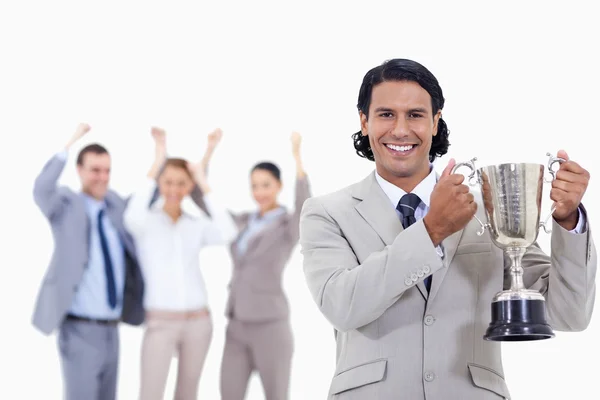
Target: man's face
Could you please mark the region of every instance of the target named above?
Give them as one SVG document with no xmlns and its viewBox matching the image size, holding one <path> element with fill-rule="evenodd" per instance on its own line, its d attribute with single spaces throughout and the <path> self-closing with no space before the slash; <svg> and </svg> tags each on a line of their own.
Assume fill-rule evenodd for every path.
<svg viewBox="0 0 600 400">
<path fill-rule="evenodd" d="M 366 115 L 360 113 L 362 134 L 367 135 L 374 155 L 377 171 L 383 178 L 393 183 L 404 183 L 413 188 L 429 174 L 429 154 L 433 138 L 437 133 L 437 124 L 440 117 L 441 111 L 433 115 L 430 94 L 417 83 L 412 81 L 387 81 L 373 87 L 368 120 Z"/>
<path fill-rule="evenodd" d="M 78 171 L 83 191 L 93 197 L 99 200 L 102 200 L 106 194 L 108 188 L 110 173 L 111 162 L 109 154 L 97 154 L 89 152 L 84 155 L 82 165 L 78 165 Z"/>
</svg>

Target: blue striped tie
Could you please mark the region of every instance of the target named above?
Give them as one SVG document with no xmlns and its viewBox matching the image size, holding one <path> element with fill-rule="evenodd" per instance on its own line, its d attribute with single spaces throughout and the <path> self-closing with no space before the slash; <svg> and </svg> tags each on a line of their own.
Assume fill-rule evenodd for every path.
<svg viewBox="0 0 600 400">
<path fill-rule="evenodd" d="M 415 211 L 421 202 L 421 199 L 417 195 L 412 193 L 410 193 L 403 195 L 397 206 L 397 210 L 403 215 L 402 224 L 405 229 L 416 222 L 415 215 L 414 217 Z M 428 292 L 429 292 L 431 284 L 431 275 L 424 279 L 424 282 L 426 287 Z"/>
</svg>

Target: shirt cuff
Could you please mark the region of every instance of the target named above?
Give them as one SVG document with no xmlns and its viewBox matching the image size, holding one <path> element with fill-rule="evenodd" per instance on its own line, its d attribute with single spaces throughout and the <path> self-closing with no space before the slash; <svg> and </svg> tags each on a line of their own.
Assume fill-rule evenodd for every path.
<svg viewBox="0 0 600 400">
<path fill-rule="evenodd" d="M 579 234 L 583 233 L 586 226 L 586 222 L 585 215 L 582 213 L 581 208 L 578 208 L 578 212 L 579 214 L 578 218 L 578 222 L 576 226 L 573 230 L 569 231 L 572 233 Z"/>
<path fill-rule="evenodd" d="M 442 246 L 437 246 L 436 249 L 437 254 L 439 255 L 442 260 L 444 257 L 444 253 L 441 247 Z"/>
<path fill-rule="evenodd" d="M 68 151 L 64 149 L 55 154 L 55 157 L 62 161 L 65 161 L 68 157 Z"/>
</svg>

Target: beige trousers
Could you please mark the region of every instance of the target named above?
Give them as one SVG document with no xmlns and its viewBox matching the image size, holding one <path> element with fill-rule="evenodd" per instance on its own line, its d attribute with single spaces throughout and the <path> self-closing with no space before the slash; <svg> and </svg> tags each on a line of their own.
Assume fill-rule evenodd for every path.
<svg viewBox="0 0 600 400">
<path fill-rule="evenodd" d="M 211 340 L 213 331 L 211 318 L 206 310 L 191 313 L 147 312 L 146 327 L 143 339 L 141 357 L 141 377 L 140 400 L 163 400 L 170 364 L 174 355 L 178 357 L 178 366 L 175 396 L 174 400 L 193 400 L 197 399 L 198 386 L 201 374 Z"/>
</svg>

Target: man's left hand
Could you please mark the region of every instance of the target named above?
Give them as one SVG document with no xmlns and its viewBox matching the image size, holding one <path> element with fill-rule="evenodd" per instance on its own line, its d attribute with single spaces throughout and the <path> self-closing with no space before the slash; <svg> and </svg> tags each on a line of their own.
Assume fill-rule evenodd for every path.
<svg viewBox="0 0 600 400">
<path fill-rule="evenodd" d="M 557 153 L 557 157 L 567 160 L 561 164 L 559 169 L 556 174 L 556 178 L 552 183 L 552 188 L 550 194 L 550 198 L 555 202 L 556 208 L 553 214 L 555 221 L 568 231 L 572 230 L 577 226 L 579 215 L 579 206 L 586 191 L 590 177 L 589 172 L 574 161 L 570 160 L 567 154 L 563 149 Z"/>
</svg>

